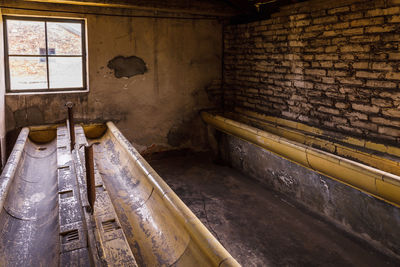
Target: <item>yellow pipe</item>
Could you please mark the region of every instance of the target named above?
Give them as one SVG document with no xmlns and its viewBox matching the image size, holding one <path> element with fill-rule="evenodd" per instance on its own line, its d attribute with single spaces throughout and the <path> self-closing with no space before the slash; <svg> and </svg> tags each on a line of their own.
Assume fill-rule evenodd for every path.
<svg viewBox="0 0 400 267">
<path fill-rule="evenodd" d="M 253 125 L 269 132 L 296 142 L 321 149 L 338 155 L 347 158 L 357 159 L 359 161 L 370 166 L 396 175 L 400 175 L 400 162 L 387 158 L 386 158 L 351 147 L 335 142 L 323 139 L 316 136 L 309 135 L 297 129 L 302 128 L 307 129 L 302 126 L 299 128 L 300 123 L 290 122 L 289 128 L 278 126 L 284 123 L 280 123 L 277 126 L 277 121 L 283 121 L 285 120 L 250 112 L 244 111 L 247 112 L 242 114 L 232 113 L 227 113 L 227 116 L 237 119 L 243 123 Z M 309 128 L 308 132 L 321 135 L 323 131 L 312 127 L 306 126 Z M 378 146 L 383 150 L 384 145 Z M 266 119 L 260 119 L 262 118 L 268 118 Z M 358 139 L 352 138 L 352 139 L 356 140 Z"/>
<path fill-rule="evenodd" d="M 228 134 L 236 136 L 244 140 L 255 144 L 276 154 L 293 162 L 348 185 L 354 188 L 367 193 L 394 205 L 400 207 L 400 177 L 387 172 L 382 171 L 327 152 L 304 145 L 244 124 L 218 115 L 213 115 L 207 112 L 202 112 L 201 115 L 204 121 L 214 127 Z"/>
<path fill-rule="evenodd" d="M 253 118 L 281 126 L 288 127 L 309 133 L 317 135 L 324 135 L 326 131 L 323 130 L 316 127 L 309 126 L 300 122 L 296 122 L 276 117 L 270 116 L 265 115 L 251 111 L 240 108 L 235 108 L 235 111 L 240 114 L 243 114 L 252 118 Z M 377 143 L 363 139 L 348 137 L 338 138 L 340 137 L 330 136 L 332 139 L 353 145 L 385 153 L 395 156 L 400 157 L 400 148 L 398 147 Z"/>
</svg>

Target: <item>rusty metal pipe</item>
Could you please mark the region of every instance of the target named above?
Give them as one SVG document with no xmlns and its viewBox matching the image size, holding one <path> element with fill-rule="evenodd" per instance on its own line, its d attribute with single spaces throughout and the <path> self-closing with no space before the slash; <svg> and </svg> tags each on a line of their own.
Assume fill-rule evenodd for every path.
<svg viewBox="0 0 400 267">
<path fill-rule="evenodd" d="M 71 102 L 67 102 L 66 104 L 68 112 L 68 122 L 70 138 L 70 146 L 71 152 L 75 147 L 75 131 L 74 126 L 73 109 L 73 103 Z"/>
<path fill-rule="evenodd" d="M 96 198 L 95 185 L 95 178 L 94 163 L 93 150 L 93 146 L 91 145 L 89 146 L 85 146 L 85 160 L 86 174 L 87 194 L 89 204 L 91 209 L 91 213 L 93 214 L 94 208 L 94 203 Z"/>
</svg>

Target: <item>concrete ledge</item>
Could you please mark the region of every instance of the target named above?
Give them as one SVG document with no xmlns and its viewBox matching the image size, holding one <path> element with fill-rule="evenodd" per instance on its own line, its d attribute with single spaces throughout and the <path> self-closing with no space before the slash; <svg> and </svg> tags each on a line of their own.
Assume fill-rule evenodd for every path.
<svg viewBox="0 0 400 267">
<path fill-rule="evenodd" d="M 298 164 L 362 191 L 370 194 L 377 198 L 384 200 L 396 206 L 400 206 L 400 186 L 399 188 L 400 177 L 390 173 L 329 153 L 282 137 L 271 133 L 218 115 L 214 115 L 203 111 L 201 115 L 204 121 L 217 129 L 238 137 L 257 145 Z"/>
<path fill-rule="evenodd" d="M 369 243 L 377 249 L 400 260 L 400 209 L 363 192 L 331 179 L 326 176 L 304 167 L 233 135 L 222 134 L 220 145 L 223 160 L 227 162 L 233 167 L 254 178 L 267 187 L 286 195 L 302 206 L 316 213 L 345 231 Z"/>
<path fill-rule="evenodd" d="M 398 207 L 400 203 L 400 177 L 365 165 L 282 137 L 218 115 L 202 112 L 202 119 L 213 127 L 225 133 L 219 145 L 223 159 L 228 162 L 235 168 L 256 179 L 267 186 L 288 196 L 312 211 L 317 213 L 346 231 L 368 242 L 380 250 L 400 259 L 400 211 Z"/>
</svg>

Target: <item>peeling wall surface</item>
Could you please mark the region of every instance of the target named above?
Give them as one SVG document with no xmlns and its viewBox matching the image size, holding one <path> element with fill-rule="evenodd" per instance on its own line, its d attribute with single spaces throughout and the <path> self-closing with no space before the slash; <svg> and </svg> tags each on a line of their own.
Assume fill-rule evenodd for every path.
<svg viewBox="0 0 400 267">
<path fill-rule="evenodd" d="M 378 249 L 391 255 L 400 255 L 400 214 L 399 209 L 387 203 L 355 189 L 291 162 L 257 146 L 227 134 L 222 134 L 220 145 L 221 154 L 223 159 L 235 168 L 259 181 L 267 187 L 282 193 L 314 212 L 348 232 L 367 241 Z"/>
<path fill-rule="evenodd" d="M 213 80 L 220 79 L 222 43 L 222 25 L 215 19 L 186 19 L 73 14 L 56 12 L 52 13 L 11 9 L 2 9 L 3 14 L 16 14 L 64 17 L 83 17 L 87 19 L 88 79 L 90 92 L 36 95 L 6 95 L 6 131 L 10 132 L 23 126 L 61 122 L 66 118 L 65 102 L 70 101 L 75 104 L 75 116 L 78 121 L 105 121 L 112 120 L 128 139 L 135 144 L 139 150 L 143 151 L 150 147 L 155 150 L 186 146 L 198 148 L 204 148 L 206 131 L 198 115 L 199 110 L 213 105 L 208 99 L 205 89 Z M 78 12 L 86 13 L 86 7 L 75 7 Z M 25 1 L 24 8 L 30 7 Z"/>
<path fill-rule="evenodd" d="M 107 67 L 110 69 L 114 70 L 114 74 L 116 78 L 120 78 L 124 77 L 129 78 L 139 74 L 143 74 L 148 71 L 147 70 L 146 63 L 140 58 L 135 56 L 125 57 L 121 56 L 118 56 L 108 62 Z"/>
</svg>

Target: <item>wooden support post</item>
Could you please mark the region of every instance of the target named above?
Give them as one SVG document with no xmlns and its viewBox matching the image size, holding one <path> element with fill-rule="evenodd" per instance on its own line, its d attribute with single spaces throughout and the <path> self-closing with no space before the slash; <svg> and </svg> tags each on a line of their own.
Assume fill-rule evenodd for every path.
<svg viewBox="0 0 400 267">
<path fill-rule="evenodd" d="M 91 208 L 91 212 L 93 215 L 94 207 L 94 203 L 96 198 L 95 185 L 95 180 L 94 163 L 93 150 L 93 146 L 91 145 L 89 146 L 85 146 L 85 161 L 86 173 L 87 193 L 88 201 Z"/>
<path fill-rule="evenodd" d="M 71 152 L 75 147 L 75 130 L 74 126 L 73 109 L 73 103 L 71 102 L 66 103 L 66 104 L 68 111 L 68 120 L 69 124 L 70 140 L 70 146 Z"/>
<path fill-rule="evenodd" d="M 3 62 L 3 64 L 0 64 L 0 147 L 1 165 L 1 169 L 3 169 L 6 163 L 6 130 L 5 109 L 5 94 L 6 90 L 5 85 L 5 81 L 4 58 L 4 44 L 3 21 L 2 12 L 0 9 L 0 62 Z"/>
</svg>

